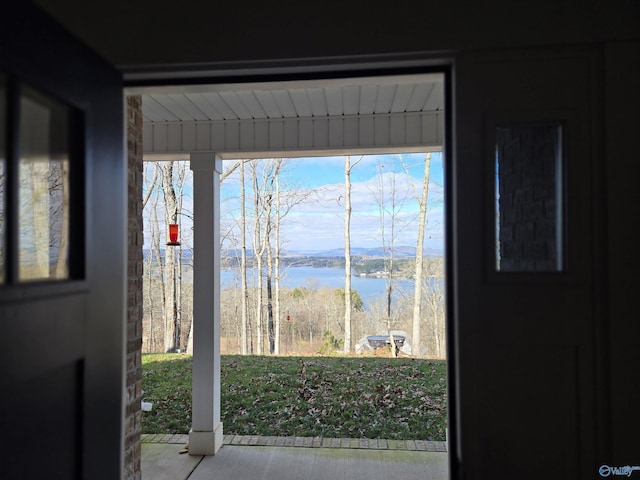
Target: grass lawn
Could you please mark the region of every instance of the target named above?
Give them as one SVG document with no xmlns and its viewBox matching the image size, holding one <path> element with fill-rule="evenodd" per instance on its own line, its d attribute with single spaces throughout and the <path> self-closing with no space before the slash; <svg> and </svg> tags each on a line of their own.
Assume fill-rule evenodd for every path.
<svg viewBox="0 0 640 480">
<path fill-rule="evenodd" d="M 446 380 L 446 362 L 402 358 L 356 357 L 283 357 L 226 355 L 221 357 L 221 414 L 225 434 L 256 435 L 444 440 L 447 415 Z M 153 402 L 153 411 L 143 413 L 143 433 L 187 433 L 191 423 L 191 357 L 181 354 L 143 355 L 143 401 Z"/>
</svg>

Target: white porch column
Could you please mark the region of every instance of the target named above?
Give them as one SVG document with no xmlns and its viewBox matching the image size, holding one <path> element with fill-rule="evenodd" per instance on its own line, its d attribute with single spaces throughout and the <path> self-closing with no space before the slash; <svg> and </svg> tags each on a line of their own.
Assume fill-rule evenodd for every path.
<svg viewBox="0 0 640 480">
<path fill-rule="evenodd" d="M 219 177 L 222 169 L 222 161 L 213 153 L 192 153 L 190 157 L 190 166 L 193 173 L 194 218 L 193 313 L 193 375 L 192 398 L 192 428 L 189 434 L 189 454 L 194 455 L 214 455 L 223 443 L 223 427 L 220 421 L 220 248 L 220 235 Z"/>
</svg>

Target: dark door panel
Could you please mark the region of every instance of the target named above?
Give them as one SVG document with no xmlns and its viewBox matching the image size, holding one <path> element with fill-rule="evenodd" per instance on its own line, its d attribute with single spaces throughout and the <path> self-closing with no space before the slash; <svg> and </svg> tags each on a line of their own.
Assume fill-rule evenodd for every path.
<svg viewBox="0 0 640 480">
<path fill-rule="evenodd" d="M 2 457 L 13 460 L 4 463 L 3 478 L 12 479 L 82 479 L 82 433 L 81 416 L 77 414 L 82 411 L 83 379 L 83 361 L 77 361 L 49 369 L 44 373 L 33 376 L 26 380 L 8 384 L 4 390 L 7 395 L 0 413 L 0 426 L 4 432 L 11 432 L 7 441 L 3 442 Z"/>
<path fill-rule="evenodd" d="M 1 260 L 0 291 L 0 428 L 4 433 L 0 442 L 0 478 L 116 479 L 122 476 L 123 438 L 123 361 L 126 285 L 126 166 L 123 141 L 123 94 L 121 74 L 29 2 L 4 2 L 0 8 L 0 187 L 0 254 Z"/>
<path fill-rule="evenodd" d="M 473 53 L 459 57 L 456 66 L 456 112 L 455 205 L 456 327 L 458 361 L 460 448 L 456 453 L 467 478 L 594 478 L 598 467 L 596 420 L 604 414 L 597 407 L 599 341 L 595 333 L 602 325 L 602 279 L 596 273 L 599 262 L 597 235 L 603 183 L 599 172 L 598 99 L 598 50 L 588 48 L 550 49 Z"/>
</svg>

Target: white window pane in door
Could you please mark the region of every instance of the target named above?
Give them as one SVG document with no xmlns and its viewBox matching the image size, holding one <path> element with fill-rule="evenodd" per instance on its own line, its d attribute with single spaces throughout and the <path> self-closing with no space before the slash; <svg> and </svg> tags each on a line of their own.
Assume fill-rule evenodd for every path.
<svg viewBox="0 0 640 480">
<path fill-rule="evenodd" d="M 33 90 L 24 88 L 20 100 L 20 131 L 19 194 L 19 260 L 18 277 L 19 281 L 65 279 L 69 276 L 69 114 L 67 107 Z"/>
</svg>

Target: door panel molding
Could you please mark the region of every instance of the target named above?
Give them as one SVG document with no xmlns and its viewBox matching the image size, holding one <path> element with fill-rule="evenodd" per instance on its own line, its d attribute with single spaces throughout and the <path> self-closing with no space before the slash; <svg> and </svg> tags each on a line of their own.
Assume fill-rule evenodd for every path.
<svg viewBox="0 0 640 480">
<path fill-rule="evenodd" d="M 596 306 L 604 300 L 598 296 L 597 259 L 600 254 L 595 234 L 600 221 L 597 205 L 602 193 L 598 171 L 601 144 L 599 119 L 596 115 L 599 103 L 601 53 L 597 46 L 481 52 L 460 55 L 456 62 L 456 132 L 454 232 L 456 275 L 456 333 L 458 345 L 459 414 L 462 469 L 471 478 L 541 478 L 591 478 L 597 471 L 595 418 L 603 413 L 597 409 L 596 328 L 603 320 Z M 559 121 L 565 129 L 564 153 L 565 167 L 564 174 L 566 270 L 559 272 L 497 272 L 495 265 L 495 127 L 503 123 L 512 124 L 543 121 Z M 561 458 L 553 452 L 567 452 Z M 551 450 L 546 456 L 544 445 Z"/>
</svg>

